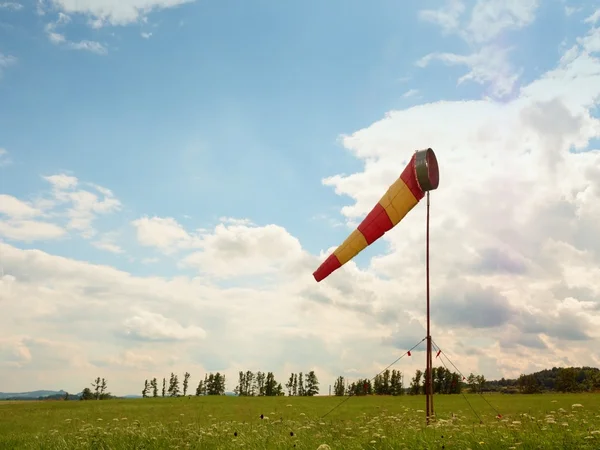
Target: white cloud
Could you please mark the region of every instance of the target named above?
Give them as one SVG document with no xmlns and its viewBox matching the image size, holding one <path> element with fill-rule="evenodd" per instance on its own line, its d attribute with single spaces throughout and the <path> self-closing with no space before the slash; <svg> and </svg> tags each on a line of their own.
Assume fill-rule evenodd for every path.
<svg viewBox="0 0 600 450">
<path fill-rule="evenodd" d="M 118 237 L 113 233 L 105 233 L 101 238 L 101 239 L 91 242 L 92 245 L 97 248 L 111 253 L 118 254 L 123 254 L 124 250 L 117 244 L 113 241 Z"/>
<path fill-rule="evenodd" d="M 66 210 L 62 213 L 56 213 L 68 218 L 67 228 L 81 232 L 82 236 L 89 238 L 95 235 L 96 231 L 92 225 L 93 222 L 98 215 L 103 215 L 113 213 L 120 210 L 122 206 L 120 201 L 115 197 L 112 191 L 103 187 L 91 183 L 90 186 L 95 192 L 84 189 L 74 189 L 79 186 L 79 182 L 76 177 L 64 174 L 56 174 L 58 175 L 47 176 L 43 178 L 51 184 L 53 189 L 51 202 L 56 206 L 66 206 Z"/>
<path fill-rule="evenodd" d="M 193 2 L 193 0 L 122 0 L 117 2 L 110 0 L 87 0 L 83 2 L 75 0 L 52 0 L 53 5 L 67 14 L 82 14 L 91 18 L 94 27 L 99 27 L 108 24 L 115 26 L 118 25 L 126 25 L 140 21 L 146 15 L 153 11 L 176 7 L 188 3 Z"/>
<path fill-rule="evenodd" d="M 288 233 L 285 229 L 276 225 L 268 225 L 263 227 L 247 225 L 232 225 L 218 224 L 213 233 L 203 235 L 200 244 L 202 250 L 193 253 L 184 258 L 183 264 L 198 268 L 202 273 L 220 277 L 226 277 L 265 274 L 279 272 L 290 265 L 301 262 L 303 252 L 299 241 Z"/>
<path fill-rule="evenodd" d="M 41 214 L 41 211 L 35 208 L 28 203 L 20 200 L 12 196 L 4 194 L 0 194 L 0 214 L 4 214 L 13 218 L 18 217 L 18 218 L 35 216 Z"/>
<path fill-rule="evenodd" d="M 17 58 L 11 55 L 6 55 L 1 52 L 0 53 L 0 77 L 2 76 L 3 70 L 17 63 Z"/>
<path fill-rule="evenodd" d="M 43 240 L 53 239 L 61 237 L 65 235 L 65 230 L 59 226 L 51 223 L 27 220 L 8 220 L 0 222 L 0 236 L 3 236 L 9 239 L 28 242 Z"/>
<path fill-rule="evenodd" d="M 418 67 L 426 67 L 432 60 L 438 60 L 451 65 L 466 65 L 470 71 L 459 79 L 459 83 L 470 80 L 482 84 L 489 83 L 490 87 L 489 93 L 499 98 L 512 94 L 521 72 L 514 69 L 508 57 L 511 49 L 501 45 L 497 38 L 506 31 L 520 29 L 532 23 L 535 17 L 535 12 L 539 4 L 539 0 L 478 0 L 471 11 L 469 20 L 461 21 L 465 8 L 460 0 L 448 0 L 447 5 L 438 10 L 422 10 L 418 16 L 423 20 L 435 23 L 442 27 L 444 33 L 454 33 L 461 37 L 473 50 L 469 55 L 461 55 L 444 52 L 437 52 L 426 55 L 417 61 Z"/>
<path fill-rule="evenodd" d="M 102 44 L 95 41 L 83 40 L 78 42 L 72 42 L 68 43 L 69 48 L 76 50 L 82 50 L 87 51 L 101 55 L 107 54 L 108 52 L 107 48 Z"/>
<path fill-rule="evenodd" d="M 441 26 L 445 32 L 452 32 L 458 29 L 460 25 L 460 16 L 465 12 L 465 4 L 460 0 L 449 0 L 442 8 L 435 10 L 423 10 L 419 11 L 419 17 L 421 20 L 430 22 Z"/>
<path fill-rule="evenodd" d="M 22 201 L 12 196 L 4 194 L 0 194 L 0 231 L 0 235 L 12 240 L 25 241 L 29 242 L 39 240 L 53 239 L 61 237 L 65 234 L 65 230 L 59 226 L 54 224 L 37 220 L 30 220 L 38 216 L 42 216 L 44 212 L 28 202 Z"/>
<path fill-rule="evenodd" d="M 372 259 L 363 271 L 352 261 L 318 285 L 310 276 L 326 255 L 311 255 L 283 226 L 253 224 L 250 220 L 224 218 L 211 230 L 187 229 L 172 218 L 144 217 L 133 222 L 140 244 L 168 253 L 180 264 L 198 269 L 198 276 L 146 276 L 0 243 L 4 269 L 0 297 L 4 314 L 0 315 L 0 379 L 8 380 L 4 389 L 17 391 L 37 388 L 42 370 L 46 381 L 76 391 L 100 373 L 111 381 L 110 391 L 122 394 L 136 392 L 145 378 L 189 371 L 193 382 L 211 370 L 225 372 L 231 390 L 238 370 L 273 370 L 280 382 L 292 371 L 315 369 L 324 387 L 340 374 L 355 377 L 372 376 L 421 339 L 424 333 L 424 201 L 384 238 L 384 252 L 376 254 L 372 246 L 363 253 Z M 600 99 L 600 60 L 593 55 L 595 31 L 591 30 L 563 55 L 557 67 L 525 86 L 510 101 L 480 100 L 429 103 L 389 113 L 379 121 L 342 138 L 342 145 L 365 165 L 356 174 L 328 176 L 323 183 L 351 201 L 340 211 L 343 220 L 359 222 L 403 169 L 413 150 L 430 145 L 437 153 L 441 169 L 440 188 L 432 193 L 431 252 L 433 331 L 435 342 L 451 355 L 462 372 L 484 372 L 487 378 L 517 376 L 521 373 L 564 364 L 594 365 L 600 334 L 600 241 L 597 230 L 600 214 L 600 151 L 584 151 L 592 138 L 600 137 L 600 121 L 592 114 Z M 111 191 L 61 176 L 47 179 L 54 186 L 52 200 L 66 208 L 100 203 L 87 195 L 70 196 L 79 190 L 113 199 Z M 48 208 L 21 198 L 11 204 L 10 211 L 40 210 L 49 215 Z M 416 351 L 413 357 L 398 364 L 407 373 L 424 366 L 423 354 Z M 105 204 L 92 212 L 113 210 Z M 38 217 L 19 212 L 25 221 Z"/>
<path fill-rule="evenodd" d="M 154 34 L 150 32 L 143 32 L 140 34 L 142 38 L 147 39 L 148 39 Z"/>
<path fill-rule="evenodd" d="M 54 44 L 58 45 L 63 44 L 67 47 L 74 50 L 83 50 L 102 55 L 108 53 L 107 48 L 101 43 L 94 41 L 84 40 L 77 42 L 69 41 L 64 34 L 56 32 L 56 28 L 69 24 L 71 21 L 71 17 L 63 13 L 58 13 L 58 18 L 55 22 L 50 22 L 44 27 L 49 40 Z"/>
<path fill-rule="evenodd" d="M 201 328 L 197 326 L 192 326 L 184 327 L 176 321 L 165 317 L 160 314 L 143 311 L 139 311 L 136 315 L 125 320 L 124 325 L 126 335 L 136 339 L 153 341 L 168 340 L 172 340 L 176 341 L 194 339 L 201 339 L 206 336 L 206 332 Z"/>
<path fill-rule="evenodd" d="M 600 20 L 600 8 L 599 8 L 592 14 L 585 19 L 584 18 L 584 23 L 588 23 L 593 25 Z"/>
<path fill-rule="evenodd" d="M 78 183 L 78 178 L 64 174 L 57 174 L 59 175 L 46 176 L 43 178 L 47 181 L 56 189 L 60 190 L 74 188 Z"/>
<path fill-rule="evenodd" d="M 13 2 L 0 2 L 0 9 L 7 9 L 15 11 L 20 11 L 23 7 L 23 5 L 19 3 Z"/>
<path fill-rule="evenodd" d="M 413 97 L 419 94 L 419 90 L 417 89 L 411 89 L 409 90 L 403 94 L 403 97 L 406 98 Z"/>
<path fill-rule="evenodd" d="M 10 159 L 8 151 L 5 149 L 0 147 L 0 167 L 7 166 L 11 163 L 11 159 Z"/>
<path fill-rule="evenodd" d="M 147 217 L 143 217 L 132 222 L 132 224 L 136 230 L 138 242 L 143 246 L 152 247 L 156 247 L 166 254 L 171 254 L 180 249 L 193 247 L 195 239 L 173 218 Z"/>
</svg>

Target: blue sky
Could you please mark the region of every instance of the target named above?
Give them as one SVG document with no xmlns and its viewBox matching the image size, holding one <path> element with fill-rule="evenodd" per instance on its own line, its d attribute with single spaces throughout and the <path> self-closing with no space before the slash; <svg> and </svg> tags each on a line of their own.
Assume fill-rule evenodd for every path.
<svg viewBox="0 0 600 450">
<path fill-rule="evenodd" d="M 462 157 L 478 159 L 471 136 L 482 136 L 495 126 L 478 120 L 503 121 L 501 127 L 528 111 L 524 102 L 550 101 L 547 94 L 528 94 L 526 89 L 549 92 L 546 82 L 566 87 L 571 68 L 559 62 L 570 48 L 577 48 L 583 78 L 557 94 L 575 117 L 584 112 L 580 135 L 565 134 L 566 153 L 578 142 L 590 154 L 598 148 L 597 99 L 592 84 L 596 58 L 594 2 L 546 1 L 371 1 L 286 2 L 266 1 L 193 1 L 166 8 L 167 1 L 153 0 L 154 10 L 138 11 L 139 0 L 123 0 L 121 8 L 101 0 L 78 3 L 66 0 L 18 1 L 0 5 L 0 145 L 11 162 L 1 168 L 0 193 L 47 212 L 44 219 L 67 231 L 53 238 L 36 238 L 35 223 L 29 237 L 4 234 L 3 241 L 13 249 L 39 249 L 51 255 L 115 268 L 134 277 L 217 277 L 212 282 L 224 289 L 261 284 L 243 274 L 241 286 L 229 275 L 208 272 L 208 255 L 217 255 L 222 246 L 209 251 L 209 238 L 219 223 L 232 232 L 222 217 L 251 220 L 253 233 L 272 223 L 285 230 L 281 251 L 295 252 L 292 240 L 296 238 L 309 261 L 302 276 L 311 273 L 319 252 L 339 244 L 351 229 L 345 223 L 365 214 L 395 172 L 399 174 L 416 145 L 428 146 L 452 132 L 460 133 L 437 145 Z M 52 175 L 77 177 L 77 188 L 100 196 L 93 184 L 110 190 L 120 206 L 105 213 L 90 207 L 95 235 L 67 224 L 71 203 L 44 178 Z M 383 283 L 408 253 L 398 236 L 381 240 L 357 257 L 358 268 Z M 142 238 L 138 219 L 169 218 L 184 230 L 185 237 Z M 495 178 L 499 174 L 452 165 L 450 156 L 441 176 L 456 183 L 464 175 Z M 522 135 L 516 132 L 480 141 L 497 155 L 499 166 L 508 168 L 501 145 Z M 202 248 L 204 253 L 191 265 L 177 248 Z M 399 123 L 378 135 L 387 114 L 396 111 Z M 437 224 L 443 228 L 455 222 L 456 238 L 465 234 L 450 213 Z M 409 218 L 406 234 L 418 240 L 418 219 Z M 487 247 L 496 238 L 490 234 L 488 241 L 471 244 L 473 249 Z M 18 220 L 6 214 L 0 218 L 10 225 Z M 41 197 L 56 203 L 45 211 Z M 455 119 L 462 129 L 445 130 Z M 564 78 L 547 74 L 562 69 Z M 158 258 L 154 264 L 141 263 L 147 258 Z M 227 261 L 213 265 L 227 270 Z M 577 40 L 590 35 L 587 45 Z M 268 251 L 259 261 L 270 261 Z M 337 176 L 328 186 L 323 180 Z M 481 222 L 485 216 L 472 212 Z"/>
<path fill-rule="evenodd" d="M 174 217 L 191 216 L 189 226 L 204 227 L 221 217 L 250 217 L 259 224 L 278 222 L 299 238 L 307 249 L 315 253 L 343 237 L 345 230 L 332 230 L 315 216 L 340 216 L 335 212 L 348 201 L 320 183 L 325 176 L 356 171 L 361 165 L 338 145 L 338 136 L 368 126 L 389 110 L 411 106 L 419 101 L 479 99 L 486 87 L 475 83 L 456 84 L 464 67 L 417 67 L 414 61 L 433 51 L 463 53 L 469 45 L 418 19 L 418 10 L 439 7 L 441 2 L 425 2 L 419 6 L 388 1 L 307 3 L 204 1 L 150 13 L 146 23 L 92 30 L 85 15 L 73 15 L 63 30 L 71 40 L 94 40 L 106 47 L 106 55 L 60 47 L 49 41 L 43 28 L 62 11 L 52 7 L 41 17 L 30 4 L 15 12 L 3 11 L 1 32 L 2 52 L 18 56 L 19 63 L 4 72 L 1 91 L 0 119 L 4 129 L 2 146 L 10 149 L 15 164 L 4 175 L 6 192 L 19 197 L 46 187 L 39 176 L 65 171 L 113 190 L 125 205 L 125 213 L 132 218 L 143 214 Z M 561 2 L 550 2 L 540 6 L 537 20 L 530 27 L 496 38 L 514 48 L 512 56 L 524 70 L 523 80 L 531 79 L 553 65 L 562 41 L 572 42 L 581 20 L 590 8 L 566 17 Z M 85 256 L 104 263 L 106 256 L 94 251 L 82 241 L 63 247 L 66 256 Z M 402 96 L 413 88 L 422 92 L 419 100 Z M 139 33 L 153 33 L 147 40 Z"/>
</svg>

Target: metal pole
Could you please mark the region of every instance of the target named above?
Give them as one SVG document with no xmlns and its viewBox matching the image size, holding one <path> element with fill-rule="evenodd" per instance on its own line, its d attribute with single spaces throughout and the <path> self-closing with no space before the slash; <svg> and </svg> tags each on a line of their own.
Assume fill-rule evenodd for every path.
<svg viewBox="0 0 600 450">
<path fill-rule="evenodd" d="M 430 293 L 429 270 L 429 240 L 430 206 L 430 192 L 427 190 L 427 204 L 426 227 L 426 287 L 427 309 L 427 347 L 426 382 L 425 390 L 426 392 L 426 412 L 427 424 L 430 424 L 430 416 L 433 415 L 433 401 L 432 378 L 432 350 L 430 328 Z"/>
</svg>

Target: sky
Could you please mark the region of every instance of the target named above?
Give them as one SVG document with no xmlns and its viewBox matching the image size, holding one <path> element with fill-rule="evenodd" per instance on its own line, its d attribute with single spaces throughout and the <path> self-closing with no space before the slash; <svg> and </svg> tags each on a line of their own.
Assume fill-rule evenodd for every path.
<svg viewBox="0 0 600 450">
<path fill-rule="evenodd" d="M 431 294 L 433 339 L 461 371 L 496 379 L 558 366 L 600 366 L 600 9 L 595 1 L 545 0 L 306 1 L 302 2 L 210 0 L 0 0 L 0 392 L 55 389 L 79 392 L 97 377 L 105 377 L 112 394 L 139 394 L 145 380 L 190 372 L 192 387 L 208 372 L 226 373 L 228 390 L 234 390 L 239 370 L 272 371 L 283 385 L 291 372 L 316 370 L 324 394 L 340 374 L 350 380 L 373 376 L 425 337 L 425 202 L 420 202 L 394 229 L 320 284 L 311 274 L 369 212 L 417 149 L 434 148 L 440 167 L 440 187 L 431 194 Z M 423 344 L 393 367 L 410 377 L 426 364 Z"/>
</svg>

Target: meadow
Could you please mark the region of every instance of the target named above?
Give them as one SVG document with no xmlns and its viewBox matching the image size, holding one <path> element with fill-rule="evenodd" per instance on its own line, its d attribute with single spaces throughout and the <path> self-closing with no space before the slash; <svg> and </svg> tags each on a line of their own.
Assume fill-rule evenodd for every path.
<svg viewBox="0 0 600 450">
<path fill-rule="evenodd" d="M 247 449 L 408 449 L 600 449 L 600 394 L 486 395 L 462 395 L 439 395 L 435 397 L 436 423 L 425 426 L 424 396 L 386 397 L 382 396 L 352 397 L 323 418 L 323 416 L 345 399 L 337 397 L 229 397 L 221 396 L 92 401 L 0 402 L 0 449 L 15 449 L 214 449 L 242 448 Z"/>
</svg>

